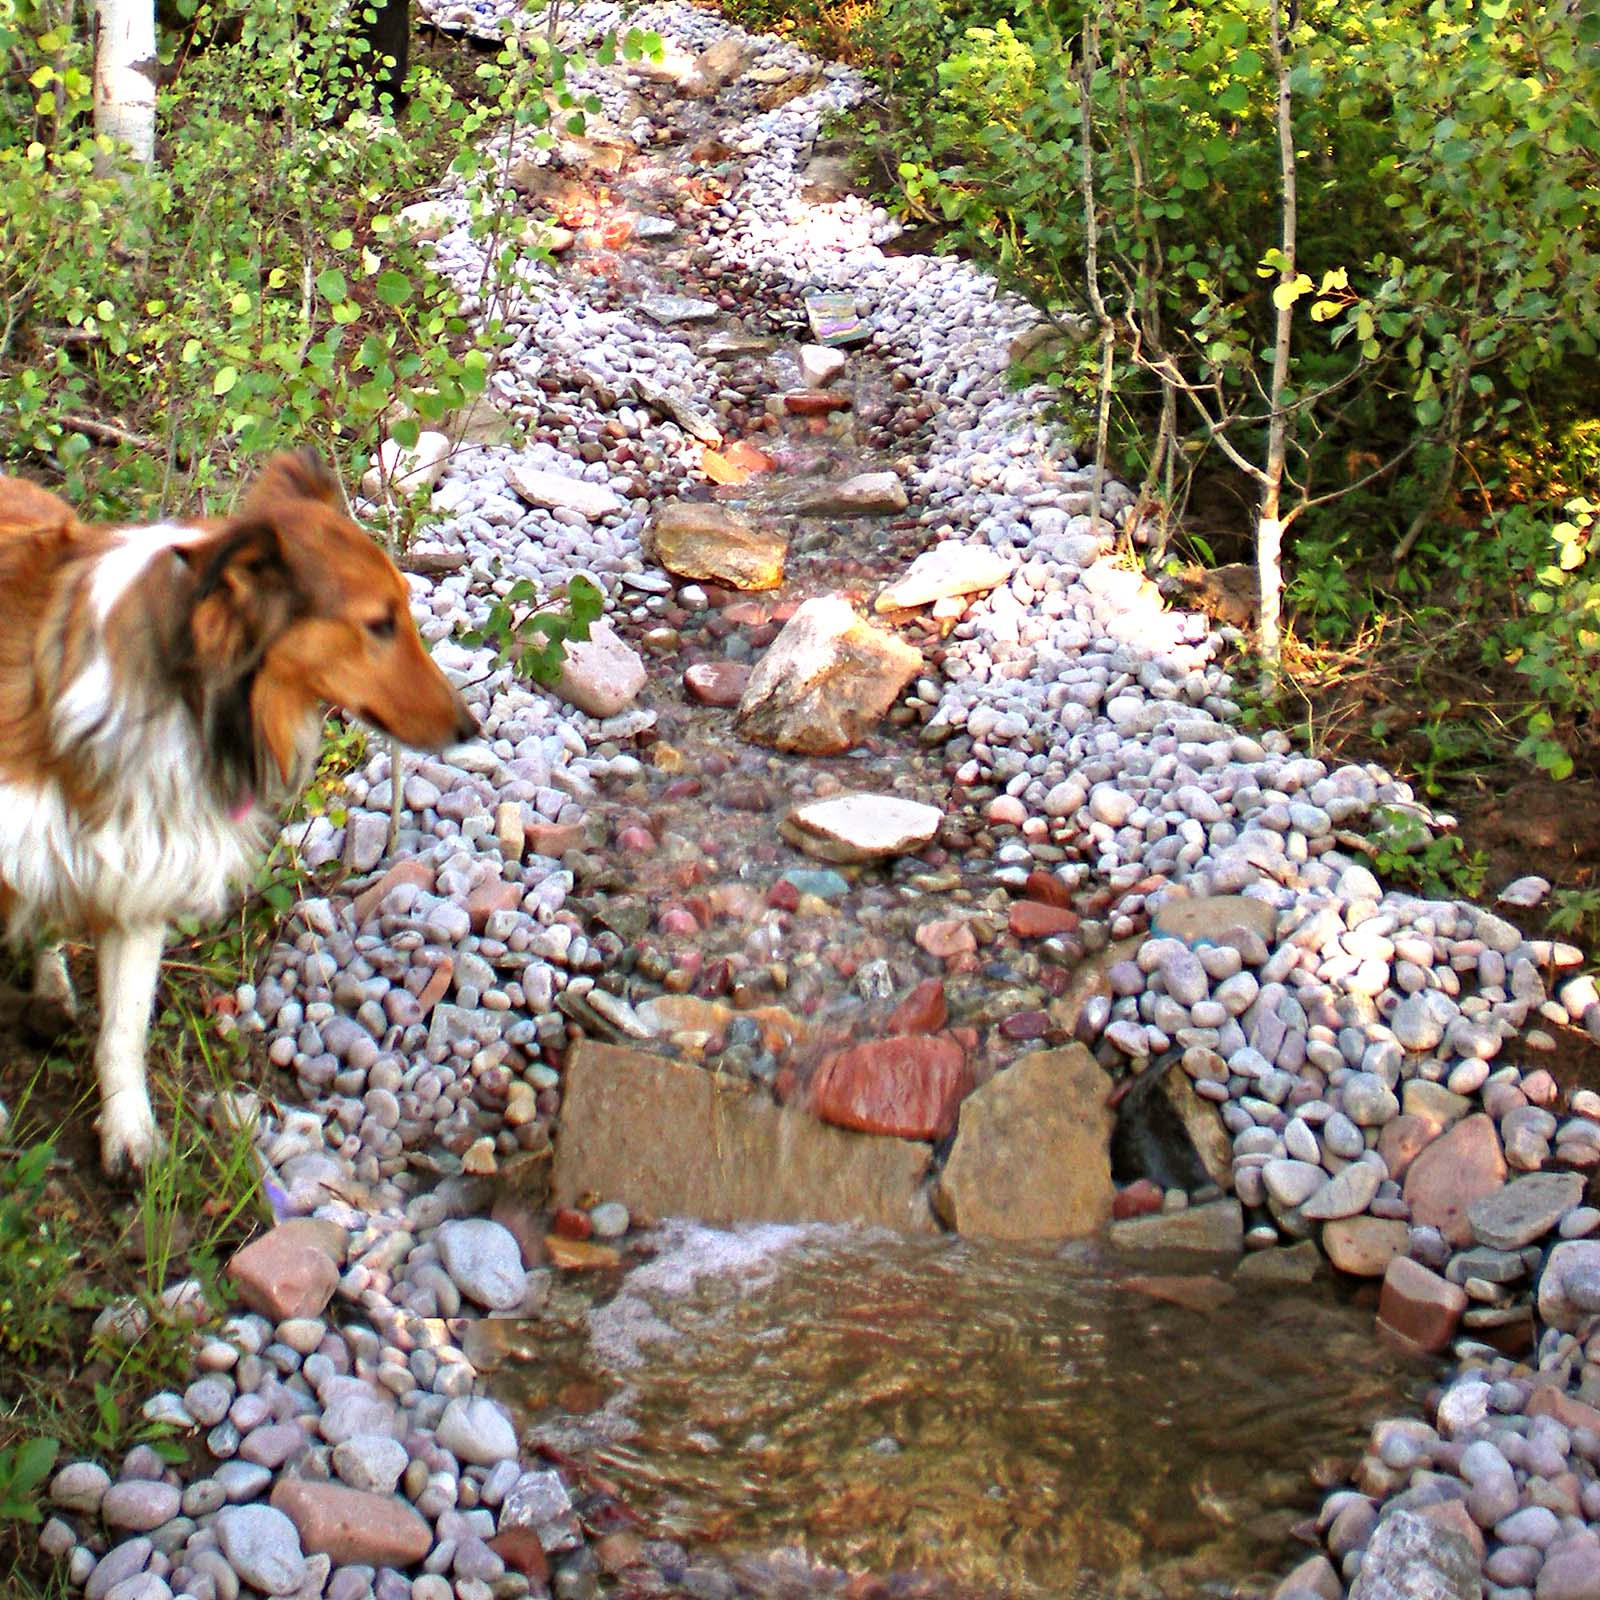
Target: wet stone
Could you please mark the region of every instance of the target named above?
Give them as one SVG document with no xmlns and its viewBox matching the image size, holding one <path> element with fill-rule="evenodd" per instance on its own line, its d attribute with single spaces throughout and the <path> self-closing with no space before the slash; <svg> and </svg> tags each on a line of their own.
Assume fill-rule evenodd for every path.
<svg viewBox="0 0 1600 1600">
<path fill-rule="evenodd" d="M 1582 1201 L 1586 1180 L 1578 1173 L 1536 1173 L 1514 1179 L 1503 1188 L 1472 1203 L 1467 1210 L 1472 1236 L 1481 1244 L 1496 1250 L 1513 1251 L 1539 1240 L 1555 1228 L 1563 1216 Z"/>
</svg>

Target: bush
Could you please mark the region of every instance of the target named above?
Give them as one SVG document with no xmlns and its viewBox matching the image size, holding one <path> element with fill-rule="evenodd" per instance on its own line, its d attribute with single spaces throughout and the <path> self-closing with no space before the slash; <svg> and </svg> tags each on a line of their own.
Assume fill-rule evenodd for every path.
<svg viewBox="0 0 1600 1600">
<path fill-rule="evenodd" d="M 0 0 L 0 256 L 0 461 L 52 472 L 88 515 L 120 516 L 228 492 L 264 450 L 314 441 L 354 482 L 387 432 L 408 443 L 480 393 L 505 339 L 496 296 L 513 286 L 525 248 L 510 241 L 501 172 L 479 147 L 514 130 L 599 108 L 567 91 L 560 51 L 511 47 L 478 65 L 471 98 L 425 69 L 412 72 L 410 118 L 403 124 L 382 113 L 336 24 L 333 0 L 287 9 L 259 0 L 228 16 L 203 6 L 182 36 L 167 35 L 159 111 L 161 139 L 156 167 L 97 176 L 102 151 L 90 131 L 90 47 L 84 20 L 67 0 Z M 397 211 L 448 166 L 468 179 L 492 267 L 475 303 L 463 304 L 397 220 Z"/>
</svg>

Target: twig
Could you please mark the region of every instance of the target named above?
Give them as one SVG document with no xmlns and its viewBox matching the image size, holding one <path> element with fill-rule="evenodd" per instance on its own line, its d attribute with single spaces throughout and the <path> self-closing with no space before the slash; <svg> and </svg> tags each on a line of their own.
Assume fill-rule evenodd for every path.
<svg viewBox="0 0 1600 1600">
<path fill-rule="evenodd" d="M 164 456 L 167 452 L 167 445 L 151 437 L 135 433 L 118 425 L 73 413 L 62 415 L 63 424 L 102 442 L 124 444 L 148 452 Z"/>
</svg>

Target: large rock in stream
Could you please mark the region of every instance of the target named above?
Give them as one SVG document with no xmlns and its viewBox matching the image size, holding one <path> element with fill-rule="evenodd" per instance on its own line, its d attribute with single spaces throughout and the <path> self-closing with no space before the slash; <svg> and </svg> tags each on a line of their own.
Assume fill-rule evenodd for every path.
<svg viewBox="0 0 1600 1600">
<path fill-rule="evenodd" d="M 1096 1234 L 1110 1216 L 1113 1196 L 1109 1149 L 1113 1118 L 1106 1104 L 1112 1082 L 1082 1045 L 1026 1055 L 968 1097 L 961 1106 L 957 1134 L 938 1188 L 936 1204 L 947 1223 L 961 1233 L 1010 1240 L 1054 1240 Z"/>
<path fill-rule="evenodd" d="M 750 741 L 785 751 L 816 755 L 838 754 L 852 747 L 875 726 L 924 663 L 920 652 L 894 635 L 866 624 L 840 595 L 810 599 L 798 609 L 754 669 L 736 715 L 737 730 Z"/>
<path fill-rule="evenodd" d="M 679 577 L 710 581 L 746 591 L 774 588 L 782 581 L 787 542 L 781 535 L 757 528 L 739 514 L 715 503 L 676 502 L 658 510 L 648 531 L 648 548 L 658 563 Z"/>
<path fill-rule="evenodd" d="M 570 1055 L 566 1068 L 562 1116 L 554 1167 L 554 1204 L 571 1206 L 587 1193 L 624 1201 L 634 1212 L 695 1218 L 721 1224 L 742 1221 L 859 1221 L 915 1233 L 936 1231 L 922 1182 L 930 1154 L 927 1144 L 831 1128 L 805 1113 L 780 1107 L 742 1083 L 644 1052 L 583 1041 Z"/>
</svg>

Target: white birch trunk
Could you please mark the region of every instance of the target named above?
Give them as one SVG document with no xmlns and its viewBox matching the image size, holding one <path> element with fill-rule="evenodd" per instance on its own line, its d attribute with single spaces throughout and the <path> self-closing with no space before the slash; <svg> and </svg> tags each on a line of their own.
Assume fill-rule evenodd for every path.
<svg viewBox="0 0 1600 1600">
<path fill-rule="evenodd" d="M 156 49 L 154 0 L 95 0 L 95 32 L 93 116 L 95 135 L 108 137 L 119 148 L 115 154 L 100 156 L 97 168 L 108 171 L 121 156 L 149 166 L 154 158 L 157 53 Z"/>
</svg>

